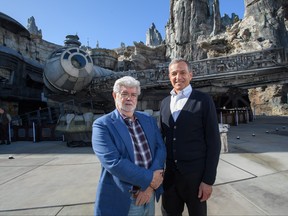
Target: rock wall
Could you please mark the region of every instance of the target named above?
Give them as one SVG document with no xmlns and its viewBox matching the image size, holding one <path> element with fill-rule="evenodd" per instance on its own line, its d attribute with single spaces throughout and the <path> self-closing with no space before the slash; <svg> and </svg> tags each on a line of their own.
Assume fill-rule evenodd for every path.
<svg viewBox="0 0 288 216">
<path fill-rule="evenodd" d="M 287 84 L 285 85 L 273 85 L 265 87 L 260 87 L 252 89 L 249 89 L 249 98 L 251 102 L 251 107 L 256 115 L 269 115 L 267 116 L 276 115 L 288 115 L 288 96 L 287 94 L 288 90 L 288 86 Z"/>
<path fill-rule="evenodd" d="M 185 58 L 189 60 L 196 60 L 206 58 L 206 52 L 199 48 L 198 44 L 196 43 L 198 38 L 204 35 L 209 35 L 213 28 L 212 21 L 213 23 L 213 16 L 210 12 L 209 7 L 209 2 L 206 0 L 170 0 L 170 16 L 168 22 L 166 26 L 166 43 L 167 47 L 166 54 L 169 58 L 181 57 Z"/>
<path fill-rule="evenodd" d="M 229 25 L 229 20 L 226 15 L 220 19 L 219 0 L 214 0 L 213 5 L 211 0 L 170 0 L 170 17 L 166 29 L 166 42 L 167 48 L 166 55 L 171 58 L 178 57 L 183 57 L 190 61 L 213 57 L 254 51 L 272 47 L 288 47 L 288 0 L 245 0 L 245 12 L 243 20 L 239 20 L 237 15 L 231 18 L 231 25 Z"/>
<path fill-rule="evenodd" d="M 251 40 L 260 40 L 264 41 L 265 40 L 269 40 L 271 44 L 278 47 L 281 46 L 288 47 L 288 34 L 287 29 L 288 25 L 288 4 L 287 0 L 245 0 L 245 17 L 240 27 L 248 29 L 251 33 Z M 252 22 L 252 25 L 249 25 L 249 22 Z"/>
</svg>

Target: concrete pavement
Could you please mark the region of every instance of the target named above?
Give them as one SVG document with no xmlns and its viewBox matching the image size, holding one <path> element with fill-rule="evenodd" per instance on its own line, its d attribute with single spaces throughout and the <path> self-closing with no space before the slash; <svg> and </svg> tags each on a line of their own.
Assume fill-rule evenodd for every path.
<svg viewBox="0 0 288 216">
<path fill-rule="evenodd" d="M 15 215 L 32 215 L 58 216 L 93 215 L 93 206 L 95 198 L 95 193 L 100 172 L 100 164 L 90 147 L 79 147 L 73 148 L 67 147 L 65 143 L 60 141 L 35 143 L 34 142 L 15 142 L 10 145 L 0 145 L 0 216 Z M 208 202 L 208 214 L 221 216 L 242 215 L 288 215 L 288 117 L 274 117 L 258 116 L 253 122 L 230 127 L 228 133 L 229 152 L 221 154 L 216 182 L 213 195 Z M 160 204 L 157 204 L 156 215 L 161 215 Z M 183 215 L 188 215 L 186 209 Z"/>
</svg>

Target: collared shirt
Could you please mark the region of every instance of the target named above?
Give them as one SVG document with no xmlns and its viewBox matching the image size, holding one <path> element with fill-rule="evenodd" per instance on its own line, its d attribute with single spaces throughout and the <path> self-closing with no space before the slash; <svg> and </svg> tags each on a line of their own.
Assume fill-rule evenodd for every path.
<svg viewBox="0 0 288 216">
<path fill-rule="evenodd" d="M 171 96 L 170 108 L 172 116 L 173 116 L 174 121 L 176 121 L 180 113 L 187 101 L 189 97 L 192 92 L 192 87 L 193 86 L 189 85 L 186 87 L 181 91 L 177 94 L 174 90 L 174 89 L 170 92 Z"/>
<path fill-rule="evenodd" d="M 146 137 L 142 128 L 136 116 L 134 120 L 133 120 L 124 116 L 121 114 L 128 128 L 130 136 L 132 140 L 134 152 L 135 164 L 139 166 L 144 167 L 148 169 L 152 163 L 152 157 L 150 149 Z"/>
</svg>

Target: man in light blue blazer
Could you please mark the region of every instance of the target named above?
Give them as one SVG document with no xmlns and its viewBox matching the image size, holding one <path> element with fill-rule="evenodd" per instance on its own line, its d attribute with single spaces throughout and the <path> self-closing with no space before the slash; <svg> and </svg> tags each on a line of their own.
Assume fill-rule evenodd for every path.
<svg viewBox="0 0 288 216">
<path fill-rule="evenodd" d="M 142 112 L 135 111 L 137 104 L 137 99 L 140 94 L 141 90 L 139 81 L 128 75 L 117 80 L 114 85 L 112 94 L 115 102 L 116 109 L 113 111 L 95 120 L 93 124 L 92 137 L 93 150 L 101 162 L 102 168 L 101 174 L 97 189 L 95 205 L 95 215 L 102 215 L 106 216 L 113 215 L 121 216 L 132 215 L 145 215 L 150 216 L 155 214 L 155 196 L 158 201 L 163 190 L 162 187 L 164 163 L 166 158 L 166 148 L 154 117 L 148 115 Z"/>
</svg>

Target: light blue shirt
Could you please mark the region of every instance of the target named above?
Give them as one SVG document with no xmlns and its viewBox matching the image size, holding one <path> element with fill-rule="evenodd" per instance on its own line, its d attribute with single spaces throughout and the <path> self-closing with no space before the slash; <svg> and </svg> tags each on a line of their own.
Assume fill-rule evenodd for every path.
<svg viewBox="0 0 288 216">
<path fill-rule="evenodd" d="M 186 103 L 192 92 L 192 87 L 193 86 L 189 85 L 186 87 L 181 91 L 177 94 L 174 90 L 174 89 L 170 92 L 171 96 L 170 108 L 171 112 L 172 115 L 175 123 L 181 111 Z"/>
</svg>

